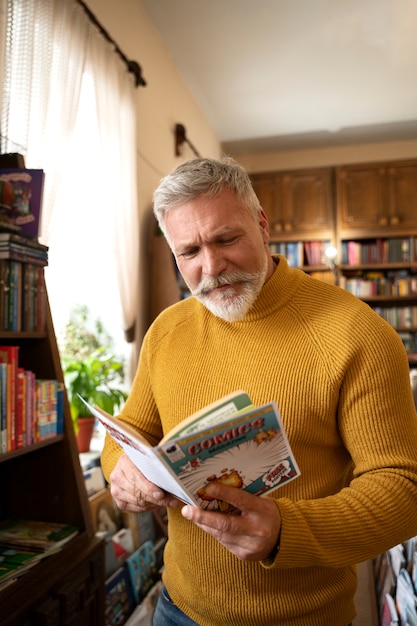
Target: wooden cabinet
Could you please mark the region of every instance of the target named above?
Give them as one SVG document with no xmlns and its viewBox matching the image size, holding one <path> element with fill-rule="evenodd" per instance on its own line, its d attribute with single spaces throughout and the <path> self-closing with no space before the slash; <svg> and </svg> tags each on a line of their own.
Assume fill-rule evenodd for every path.
<svg viewBox="0 0 417 626">
<path fill-rule="evenodd" d="M 288 172 L 270 172 L 251 175 L 255 191 L 270 221 L 271 239 L 271 251 L 283 254 L 291 265 L 299 267 L 317 278 L 339 284 L 367 302 L 399 332 L 409 353 L 417 354 L 417 160 L 359 164 Z M 328 244 L 334 245 L 339 253 L 334 266 L 331 261 L 324 262 Z M 359 255 L 350 256 L 352 251 L 359 251 Z"/>
<path fill-rule="evenodd" d="M 335 241 L 335 231 L 333 185 L 333 170 L 328 168 L 288 172 L 254 174 L 251 177 L 254 189 L 270 223 L 271 253 L 280 253 L 286 256 L 290 266 L 300 267 L 319 278 L 333 283 L 335 278 L 323 261 L 326 248 Z"/>
<path fill-rule="evenodd" d="M 101 540 L 76 540 L 70 550 L 50 558 L 50 562 L 45 562 L 41 571 L 37 565 L 37 577 L 32 583 L 25 598 L 21 598 L 21 593 L 14 594 L 13 585 L 9 591 L 5 616 L 0 623 L 4 626 L 96 626 L 104 624 L 104 582 L 103 578 L 104 558 Z M 57 578 L 57 570 L 60 574 Z"/>
<path fill-rule="evenodd" d="M 16 518 L 72 523 L 78 527 L 79 533 L 57 553 L 46 558 L 10 585 L 0 591 L 0 622 L 2 626 L 53 625 L 101 626 L 104 622 L 104 544 L 95 538 L 84 480 L 80 464 L 68 403 L 65 396 L 64 401 L 64 424 L 63 433 L 30 445 L 0 454 L 0 520 Z M 48 303 L 46 301 L 46 326 L 43 332 L 0 332 L 0 345 L 19 345 L 19 363 L 23 368 L 34 371 L 38 378 L 52 379 L 64 382 Z"/>
<path fill-rule="evenodd" d="M 314 238 L 318 233 L 323 238 L 332 239 L 334 227 L 333 214 L 333 176 L 331 168 L 323 168 L 291 172 L 256 174 L 251 176 L 253 186 L 262 206 L 270 221 L 272 240 L 294 239 L 295 237 L 308 235 L 309 238 Z"/>
<path fill-rule="evenodd" d="M 383 234 L 412 230 L 417 231 L 417 160 L 400 162 L 343 166 L 336 169 L 337 200 L 338 216 L 338 228 L 341 233 L 347 235 L 364 234 L 357 231 L 371 230 L 375 233 Z"/>
<path fill-rule="evenodd" d="M 417 352 L 417 161 L 407 161 L 350 165 L 336 168 L 337 236 L 337 248 L 341 253 L 339 261 L 339 284 L 364 300 L 395 328 L 400 335 L 410 355 Z M 348 249 L 361 251 L 357 258 L 348 254 Z"/>
</svg>

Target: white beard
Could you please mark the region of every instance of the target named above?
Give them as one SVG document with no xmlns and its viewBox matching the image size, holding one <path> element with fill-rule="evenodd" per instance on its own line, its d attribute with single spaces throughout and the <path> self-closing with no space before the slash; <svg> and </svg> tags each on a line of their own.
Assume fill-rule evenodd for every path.
<svg viewBox="0 0 417 626">
<path fill-rule="evenodd" d="M 261 290 L 266 278 L 268 263 L 266 256 L 261 270 L 255 273 L 239 272 L 224 273 L 216 277 L 206 278 L 201 281 L 197 288 L 191 291 L 192 295 L 196 297 L 212 314 L 228 322 L 233 322 L 241 320 L 253 305 Z M 213 289 L 225 284 L 230 285 L 229 289 L 224 290 L 213 298 L 211 293 Z M 234 283 L 238 283 L 243 286 L 242 292 L 238 296 L 233 288 Z"/>
</svg>

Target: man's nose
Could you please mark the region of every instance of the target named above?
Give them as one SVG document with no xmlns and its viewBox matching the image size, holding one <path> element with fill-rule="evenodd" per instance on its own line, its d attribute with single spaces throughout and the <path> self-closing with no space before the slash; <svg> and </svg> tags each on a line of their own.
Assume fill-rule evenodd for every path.
<svg viewBox="0 0 417 626">
<path fill-rule="evenodd" d="M 226 269 L 226 261 L 220 251 L 217 247 L 212 247 L 203 249 L 202 274 L 208 276 L 217 276 Z"/>
</svg>

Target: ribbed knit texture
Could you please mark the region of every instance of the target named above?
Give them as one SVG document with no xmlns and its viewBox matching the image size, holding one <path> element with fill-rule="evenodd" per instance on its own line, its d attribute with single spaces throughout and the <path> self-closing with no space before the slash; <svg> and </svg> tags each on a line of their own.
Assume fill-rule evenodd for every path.
<svg viewBox="0 0 417 626">
<path fill-rule="evenodd" d="M 240 561 L 208 535 L 180 516 L 179 510 L 169 510 L 169 540 L 166 548 L 164 580 L 176 605 L 201 626 L 346 626 L 354 618 L 355 563 L 362 562 L 417 533 L 417 419 L 410 387 L 406 353 L 396 332 L 365 304 L 348 293 L 288 267 L 284 258 L 279 256 L 279 264 L 251 310 L 241 322 L 228 323 L 215 317 L 192 297 L 164 311 L 149 330 L 143 344 L 139 368 L 122 417 L 132 423 L 153 443 L 187 416 L 237 388 L 247 391 L 256 405 L 275 399 L 280 409 L 285 429 L 301 470 L 301 476 L 274 492 L 282 517 L 281 549 L 272 567 Z M 107 441 L 101 458 L 107 478 L 121 451 L 112 441 Z"/>
</svg>

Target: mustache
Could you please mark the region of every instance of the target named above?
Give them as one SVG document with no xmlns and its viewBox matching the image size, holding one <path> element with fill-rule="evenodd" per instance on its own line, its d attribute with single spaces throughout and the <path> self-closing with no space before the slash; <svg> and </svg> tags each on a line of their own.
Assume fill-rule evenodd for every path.
<svg viewBox="0 0 417 626">
<path fill-rule="evenodd" d="M 192 292 L 194 296 L 198 296 L 205 295 L 216 288 L 227 285 L 232 285 L 236 283 L 242 283 L 253 282 L 255 275 L 250 273 L 240 271 L 238 272 L 233 272 L 225 273 L 215 277 L 209 277 L 203 278 L 196 289 Z"/>
</svg>

